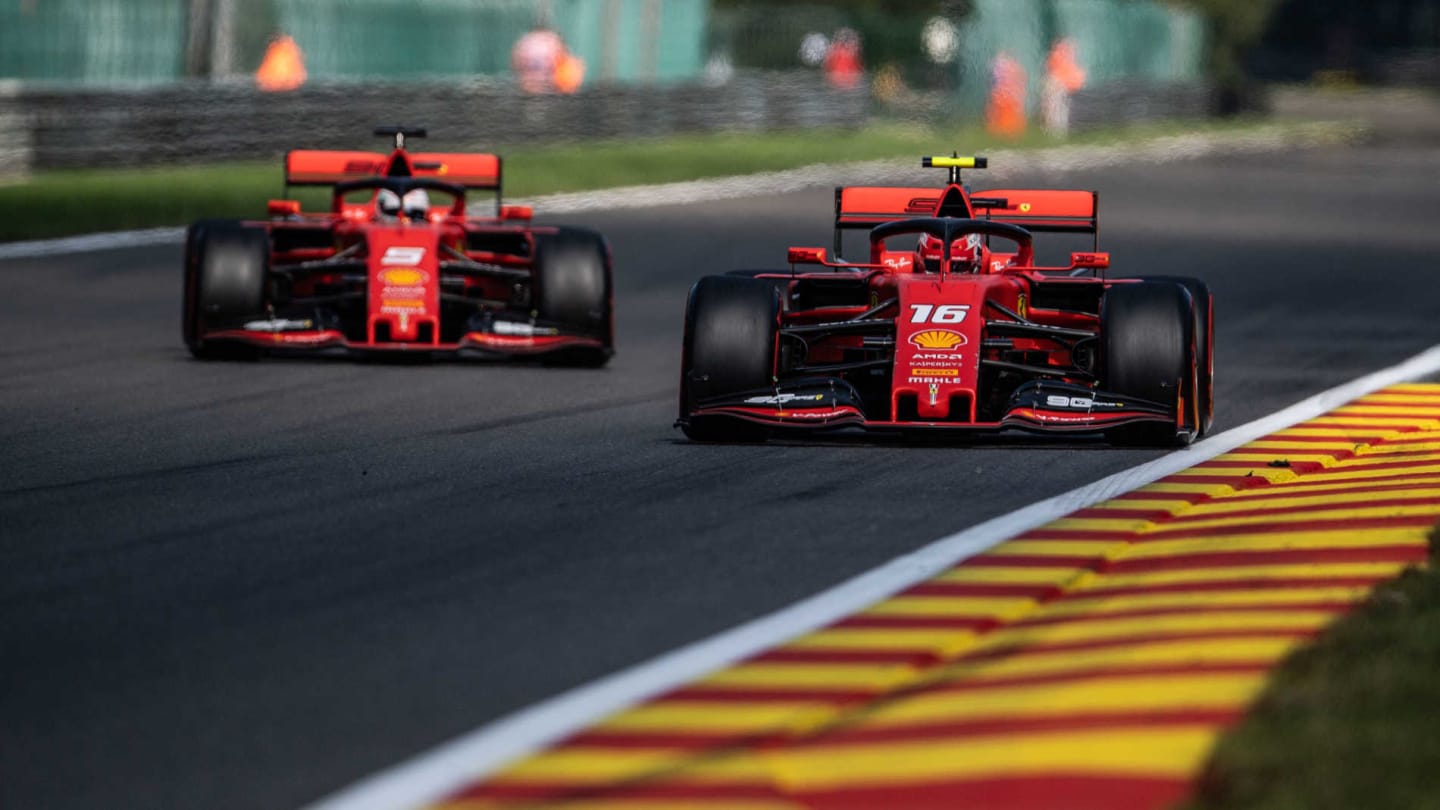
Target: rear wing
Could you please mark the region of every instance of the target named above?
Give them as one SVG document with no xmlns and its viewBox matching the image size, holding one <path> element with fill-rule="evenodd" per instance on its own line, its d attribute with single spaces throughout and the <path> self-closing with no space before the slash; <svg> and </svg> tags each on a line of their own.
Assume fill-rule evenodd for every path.
<svg viewBox="0 0 1440 810">
<path fill-rule="evenodd" d="M 490 154 L 444 153 L 396 153 L 391 155 L 359 151 L 294 150 L 287 153 L 285 160 L 285 180 L 287 186 L 319 186 L 378 176 L 408 176 L 432 178 L 462 185 L 469 189 L 485 189 L 499 191 L 502 183 L 502 162 L 499 156 Z"/>
<path fill-rule="evenodd" d="M 970 200 L 976 216 L 1022 227 L 1033 232 L 1054 232 L 1095 234 L 1098 247 L 1098 192 L 1077 190 L 1000 189 L 977 192 Z"/>
<path fill-rule="evenodd" d="M 1098 251 L 1098 192 L 1078 190 L 1046 190 L 1001 189 L 979 192 L 968 198 L 974 217 L 1016 225 L 1034 232 L 1056 232 L 1094 234 Z M 835 255 L 840 256 L 843 230 L 867 229 L 896 220 L 933 216 L 944 190 L 920 187 L 857 187 L 835 188 Z"/>
<path fill-rule="evenodd" d="M 866 229 L 892 221 L 933 215 L 942 192 L 933 188 L 911 187 L 835 187 L 835 228 L 840 229 Z"/>
<path fill-rule="evenodd" d="M 889 222 L 933 215 L 944 191 L 938 189 L 922 187 L 850 187 L 836 186 L 835 192 L 834 255 L 841 258 L 843 230 L 868 229 Z"/>
</svg>

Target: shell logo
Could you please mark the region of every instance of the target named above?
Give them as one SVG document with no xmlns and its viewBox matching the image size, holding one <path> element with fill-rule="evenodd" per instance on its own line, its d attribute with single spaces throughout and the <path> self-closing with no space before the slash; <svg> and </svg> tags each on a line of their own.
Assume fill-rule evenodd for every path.
<svg viewBox="0 0 1440 810">
<path fill-rule="evenodd" d="M 909 338 L 910 343 L 919 348 L 933 350 L 949 350 L 966 344 L 966 339 L 964 335 L 950 330 L 931 329 L 916 333 Z"/>
<path fill-rule="evenodd" d="M 381 272 L 380 279 L 386 284 L 397 286 L 414 286 L 422 284 L 425 278 L 425 273 L 417 269 L 388 269 Z"/>
</svg>

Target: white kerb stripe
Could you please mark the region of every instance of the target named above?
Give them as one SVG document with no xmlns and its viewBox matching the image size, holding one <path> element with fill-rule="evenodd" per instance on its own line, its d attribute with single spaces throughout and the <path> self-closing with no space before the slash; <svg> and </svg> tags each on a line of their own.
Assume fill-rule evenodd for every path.
<svg viewBox="0 0 1440 810">
<path fill-rule="evenodd" d="M 542 749 L 614 713 L 853 614 L 901 590 L 924 581 L 1009 538 L 1219 456 L 1256 439 L 1326 413 L 1346 403 L 1388 386 L 1440 373 L 1440 349 L 1440 344 L 1402 363 L 1333 388 L 1273 414 L 1205 440 L 1193 446 L 953 534 L 777 612 L 571 690 L 503 718 L 363 780 L 309 806 L 306 810 L 398 810 L 431 804 L 525 756 Z"/>
</svg>

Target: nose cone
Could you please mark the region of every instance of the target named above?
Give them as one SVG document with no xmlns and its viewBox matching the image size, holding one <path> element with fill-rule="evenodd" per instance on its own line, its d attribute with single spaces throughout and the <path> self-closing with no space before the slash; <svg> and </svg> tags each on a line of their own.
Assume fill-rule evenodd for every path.
<svg viewBox="0 0 1440 810">
<path fill-rule="evenodd" d="M 439 344 L 439 317 L 438 230 L 431 228 L 392 226 L 375 226 L 367 232 L 369 252 L 368 315 L 367 337 L 371 344 L 408 343 Z"/>
<path fill-rule="evenodd" d="M 977 277 L 950 276 L 943 279 L 935 276 L 918 276 L 900 281 L 900 309 L 896 325 L 896 343 L 892 381 L 892 410 L 897 420 L 973 422 L 975 395 L 978 378 L 978 354 L 984 325 L 983 306 L 986 287 Z"/>
</svg>

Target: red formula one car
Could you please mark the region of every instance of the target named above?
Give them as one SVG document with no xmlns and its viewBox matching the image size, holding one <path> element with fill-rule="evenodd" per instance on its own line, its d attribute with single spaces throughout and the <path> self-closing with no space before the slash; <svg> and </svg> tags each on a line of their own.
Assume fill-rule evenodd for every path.
<svg viewBox="0 0 1440 810">
<path fill-rule="evenodd" d="M 686 308 L 679 424 L 692 440 L 758 440 L 774 429 L 858 427 L 895 430 L 1101 432 L 1118 444 L 1181 445 L 1203 435 L 1212 422 L 1213 305 L 1208 287 L 1196 278 L 1105 278 L 1110 255 L 1094 251 L 1072 254 L 1069 267 L 1036 267 L 1032 232 L 1098 233 L 1098 194 L 1086 191 L 1004 189 L 971 194 L 960 178 L 961 169 L 986 168 L 985 158 L 925 158 L 922 165 L 949 169 L 945 188 L 840 187 L 836 191 L 834 257 L 823 248 L 790 248 L 788 270 L 742 271 L 703 278 L 692 288 Z M 869 260 L 854 264 L 840 258 L 844 230 L 869 228 Z"/>
<path fill-rule="evenodd" d="M 382 126 L 375 134 L 395 139 L 392 153 L 289 151 L 285 161 L 286 185 L 333 186 L 330 211 L 306 214 L 295 200 L 271 200 L 268 221 L 202 221 L 189 228 L 185 254 L 183 333 L 191 352 L 202 358 L 252 355 L 261 350 L 346 349 L 373 352 L 467 352 L 529 356 L 582 365 L 602 365 L 613 353 L 611 260 L 607 242 L 596 232 L 579 228 L 533 226 L 531 208 L 501 203 L 502 163 L 494 154 L 407 153 L 404 141 L 426 135 L 423 129 Z M 496 203 L 493 216 L 473 217 L 467 213 L 467 191 L 492 193 Z"/>
</svg>

